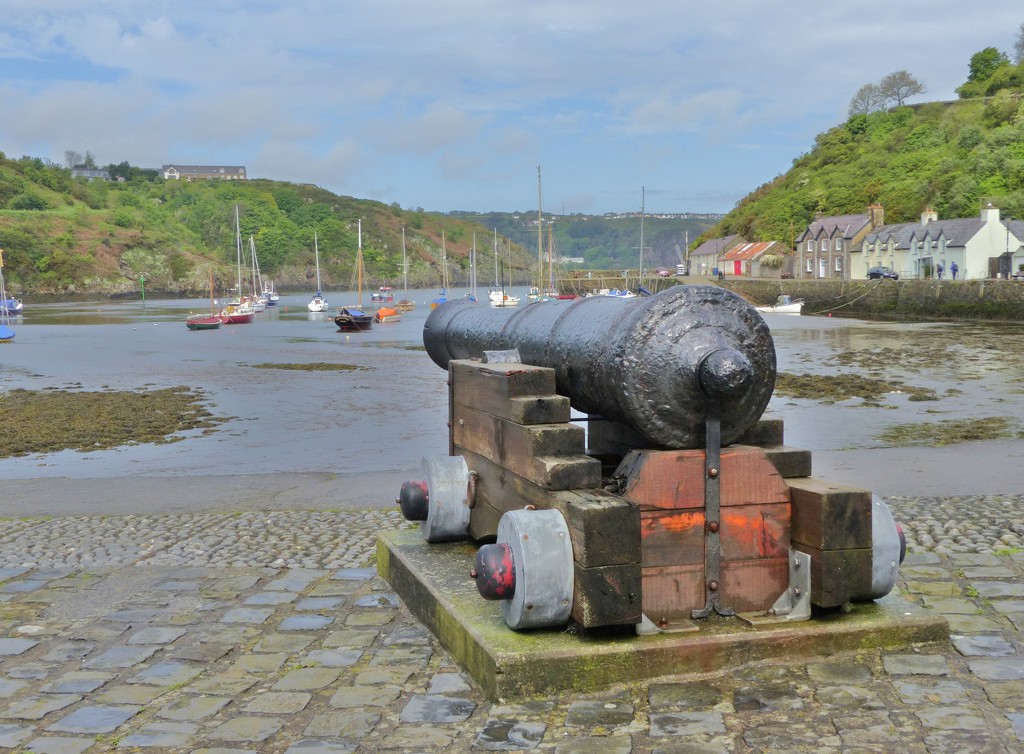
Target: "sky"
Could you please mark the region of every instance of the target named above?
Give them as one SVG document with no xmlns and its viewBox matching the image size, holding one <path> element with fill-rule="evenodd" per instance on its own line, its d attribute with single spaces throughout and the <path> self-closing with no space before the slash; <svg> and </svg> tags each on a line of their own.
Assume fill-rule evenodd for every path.
<svg viewBox="0 0 1024 754">
<path fill-rule="evenodd" d="M 433 211 L 536 211 L 540 166 L 543 211 L 556 214 L 622 212 L 729 212 L 742 197 L 790 168 L 794 159 L 811 150 L 816 135 L 845 121 L 854 92 L 894 71 L 905 70 L 928 88 L 911 102 L 955 99 L 973 54 L 991 45 L 1011 56 L 1024 13 L 1020 0 L 997 0 L 978 6 L 958 0 L 855 0 L 848 2 L 737 0 L 698 4 L 685 0 L 161 0 L 0 0 L 0 152 L 15 159 L 26 155 L 64 164 L 66 150 L 91 154 L 99 165 L 124 162 L 153 169 L 165 164 L 244 165 L 250 177 L 316 184 L 338 194 Z"/>
</svg>

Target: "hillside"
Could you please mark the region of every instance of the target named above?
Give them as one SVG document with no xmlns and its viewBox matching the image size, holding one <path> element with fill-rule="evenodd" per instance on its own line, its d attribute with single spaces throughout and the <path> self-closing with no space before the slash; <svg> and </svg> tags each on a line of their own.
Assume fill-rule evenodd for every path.
<svg viewBox="0 0 1024 754">
<path fill-rule="evenodd" d="M 737 233 L 752 241 L 780 240 L 791 245 L 794 236 L 803 231 L 817 212 L 827 216 L 863 212 L 872 202 L 883 206 L 887 224 L 916 220 L 925 208 L 932 207 L 941 219 L 976 216 L 983 202 L 992 202 L 1001 208 L 1003 217 L 1024 218 L 1024 103 L 1018 86 L 982 98 L 904 106 L 884 111 L 860 114 L 818 136 L 812 150 L 794 160 L 792 169 L 749 194 L 707 234 L 708 238 Z"/>
<path fill-rule="evenodd" d="M 504 280 L 525 283 L 536 278 L 536 215 L 524 213 L 443 214 L 404 210 L 396 206 L 336 195 L 319 187 L 264 180 L 178 182 L 129 168 L 127 182 L 88 181 L 72 177 L 70 170 L 35 158 L 9 159 L 0 154 L 0 246 L 5 252 L 5 280 L 13 295 L 92 293 L 112 295 L 137 293 L 143 276 L 147 291 L 189 295 L 207 290 L 209 266 L 213 264 L 217 290 L 225 290 L 234 282 L 236 253 L 234 214 L 237 205 L 244 244 L 253 236 L 262 271 L 274 279 L 279 289 L 310 290 L 315 287 L 314 232 L 320 249 L 324 287 L 336 289 L 354 286 L 358 220 L 362 220 L 362 240 L 368 287 L 402 284 L 403 228 L 410 287 L 437 287 L 442 280 L 442 259 L 446 260 L 450 285 L 468 282 L 470 253 L 475 237 L 478 250 L 478 281 L 486 286 L 494 268 L 494 233 L 497 228 Z M 576 217 L 556 220 L 556 243 L 562 255 L 586 257 L 586 268 L 638 266 L 639 220 Z M 686 231 L 694 238 L 712 223 L 707 219 L 647 218 L 645 267 L 674 264 Z"/>
</svg>

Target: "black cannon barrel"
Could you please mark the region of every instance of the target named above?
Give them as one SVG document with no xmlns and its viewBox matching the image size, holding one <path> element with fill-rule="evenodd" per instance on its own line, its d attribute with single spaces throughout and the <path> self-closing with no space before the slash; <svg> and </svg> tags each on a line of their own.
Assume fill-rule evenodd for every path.
<svg viewBox="0 0 1024 754">
<path fill-rule="evenodd" d="M 464 301 L 443 303 L 428 316 L 424 328 L 424 345 L 433 362 L 446 369 L 450 360 L 482 357 L 484 351 L 518 349 L 522 363 L 554 368 L 558 392 L 567 396 L 575 409 L 628 424 L 656 448 L 702 448 L 707 408 L 714 403 L 721 416 L 722 444 L 733 443 L 762 416 L 775 387 L 776 354 L 769 328 L 756 310 L 736 294 L 714 286 L 675 286 L 654 296 L 629 298 L 602 296 L 531 304 L 521 309 L 493 308 Z"/>
</svg>

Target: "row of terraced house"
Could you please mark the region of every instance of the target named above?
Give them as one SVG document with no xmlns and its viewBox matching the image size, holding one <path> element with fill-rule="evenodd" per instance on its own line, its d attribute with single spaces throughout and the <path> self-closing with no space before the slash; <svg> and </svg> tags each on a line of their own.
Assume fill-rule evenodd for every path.
<svg viewBox="0 0 1024 754">
<path fill-rule="evenodd" d="M 948 280 L 955 265 L 959 279 L 1010 278 L 1024 279 L 1024 220 L 1001 218 L 999 208 L 987 202 L 978 217 L 940 220 L 933 209 L 926 209 L 917 222 L 885 224 L 883 207 L 871 204 L 864 213 L 826 217 L 818 215 L 795 240 L 795 249 L 780 241 L 750 242 L 736 235 L 707 240 L 689 254 L 691 274 L 732 277 L 822 279 L 827 278 L 866 279 L 871 268 L 885 267 L 898 274 L 900 279 L 920 279 L 944 276 Z"/>
</svg>

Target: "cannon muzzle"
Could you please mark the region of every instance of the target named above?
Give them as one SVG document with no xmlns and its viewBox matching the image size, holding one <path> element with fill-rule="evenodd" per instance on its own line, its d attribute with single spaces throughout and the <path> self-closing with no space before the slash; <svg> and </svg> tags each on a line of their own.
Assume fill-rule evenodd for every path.
<svg viewBox="0 0 1024 754">
<path fill-rule="evenodd" d="M 517 349 L 523 363 L 554 369 L 558 393 L 568 397 L 574 409 L 629 425 L 655 447 L 678 449 L 703 447 L 707 410 L 713 406 L 721 417 L 721 443 L 733 444 L 761 417 L 775 388 L 776 354 L 768 326 L 753 307 L 732 292 L 712 286 L 677 286 L 650 297 L 624 298 L 601 296 L 531 304 L 523 309 L 487 308 L 464 300 L 442 304 L 429 315 L 424 326 L 424 345 L 432 360 L 444 369 L 452 359 L 480 358 L 485 351 Z"/>
</svg>

